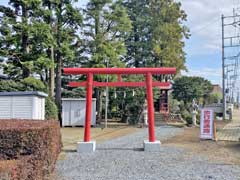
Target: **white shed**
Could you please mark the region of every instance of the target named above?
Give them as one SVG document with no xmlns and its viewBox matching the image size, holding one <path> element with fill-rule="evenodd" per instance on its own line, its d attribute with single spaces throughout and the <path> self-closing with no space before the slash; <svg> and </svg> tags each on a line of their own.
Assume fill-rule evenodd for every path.
<svg viewBox="0 0 240 180">
<path fill-rule="evenodd" d="M 22 92 L 0 92 L 0 119 L 27 119 L 40 120 L 44 120 L 45 118 L 45 99 L 47 96 L 47 94 L 41 92 L 33 91 L 26 91 Z"/>
<path fill-rule="evenodd" d="M 63 98 L 62 101 L 62 126 L 84 126 L 85 124 L 86 99 L 84 98 Z M 91 125 L 96 125 L 96 100 L 94 97 L 92 100 L 92 114 Z"/>
</svg>

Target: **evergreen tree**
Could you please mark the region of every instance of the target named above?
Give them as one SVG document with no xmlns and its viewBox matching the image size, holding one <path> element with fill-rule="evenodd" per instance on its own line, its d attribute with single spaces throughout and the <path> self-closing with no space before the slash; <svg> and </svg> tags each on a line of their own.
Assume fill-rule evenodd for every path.
<svg viewBox="0 0 240 180">
<path fill-rule="evenodd" d="M 133 30 L 130 37 L 126 40 L 126 44 L 128 49 L 127 61 L 130 66 L 140 67 L 141 66 L 149 66 L 153 67 L 172 66 L 177 67 L 177 70 L 185 69 L 184 62 L 185 64 L 185 54 L 183 50 L 184 44 L 183 40 L 189 36 L 187 28 L 182 24 L 186 19 L 186 15 L 182 9 L 181 11 L 181 4 L 176 2 L 173 0 L 145 0 L 141 1 L 133 0 L 126 0 L 125 4 L 128 9 L 128 12 L 133 23 Z"/>
<path fill-rule="evenodd" d="M 128 34 L 131 29 L 131 22 L 128 17 L 127 12 L 123 5 L 121 0 L 114 1 L 110 0 L 90 0 L 85 11 L 85 28 L 84 32 L 85 38 L 85 45 L 84 49 L 85 61 L 82 61 L 82 65 L 88 67 L 123 67 L 125 64 L 121 61 L 126 53 L 126 49 L 124 41 Z M 97 116 L 98 123 L 101 119 L 102 105 L 102 93 L 96 88 L 95 95 L 97 98 L 97 107 L 98 117 Z M 98 81 L 104 81 L 106 77 L 102 76 L 96 76 Z"/>
<path fill-rule="evenodd" d="M 129 16 L 132 22 L 133 27 L 129 37 L 125 40 L 127 48 L 126 62 L 128 66 L 139 67 L 145 67 L 147 62 L 151 61 L 152 57 L 151 50 L 152 49 L 150 41 L 151 39 L 151 35 L 150 26 L 151 21 L 149 5 L 149 0 L 128 0 L 124 2 L 124 4 L 127 8 Z"/>
<path fill-rule="evenodd" d="M 46 10 L 45 18 L 45 22 L 49 24 L 52 29 L 53 38 L 56 43 L 54 47 L 48 46 L 51 52 L 49 55 L 54 57 L 56 65 L 56 69 L 55 71 L 56 77 L 55 100 L 57 105 L 61 113 L 61 109 L 62 77 L 62 69 L 64 65 L 69 63 L 75 60 L 76 56 L 76 51 L 79 46 L 80 36 L 79 38 L 78 32 L 82 24 L 82 17 L 79 9 L 74 6 L 74 2 L 78 2 L 75 0 L 54 0 L 56 1 L 48 0 L 44 0 L 43 5 Z"/>
<path fill-rule="evenodd" d="M 122 4 L 121 0 L 114 1 L 110 0 L 90 0 L 85 11 L 85 29 L 84 34 L 86 37 L 85 45 L 86 48 L 84 53 L 86 53 L 88 57 L 88 61 L 82 63 L 88 67 L 97 67 L 106 66 L 106 62 L 109 62 L 109 67 L 117 66 L 117 67 L 125 65 L 121 61 L 126 52 L 124 41 L 127 35 L 131 28 L 131 22 L 127 14 L 126 10 Z"/>
<path fill-rule="evenodd" d="M 10 78 L 26 78 L 34 74 L 38 74 L 43 81 L 45 74 L 43 70 L 48 68 L 53 65 L 50 60 L 47 56 L 45 50 L 48 45 L 49 44 L 53 43 L 53 38 L 51 35 L 51 31 L 50 27 L 46 24 L 38 17 L 41 1 L 37 0 L 22 1 L 18 0 L 10 0 L 9 3 L 10 7 L 0 6 L 0 11 L 2 15 L 0 22 L 0 56 L 7 58 L 7 63 L 4 67 L 4 72 L 9 75 Z"/>
<path fill-rule="evenodd" d="M 76 55 L 76 51 L 79 47 L 80 39 L 78 33 L 83 20 L 79 9 L 74 6 L 75 0 L 26 0 L 10 0 L 9 3 L 10 7 L 0 6 L 1 17 L 0 22 L 0 56 L 7 58 L 7 64 L 1 66 L 4 66 L 4 72 L 9 75 L 11 79 L 17 79 L 26 78 L 37 74 L 40 75 L 42 81 L 50 84 L 50 96 L 53 96 L 54 84 L 54 78 L 56 78 L 55 99 L 60 111 L 61 109 L 61 103 L 62 71 L 63 65 L 75 60 Z"/>
<path fill-rule="evenodd" d="M 187 16 L 183 10 L 181 10 L 181 4 L 176 2 L 173 0 L 150 0 L 150 8 L 151 26 L 151 30 L 152 34 L 151 41 L 153 57 L 153 61 L 154 62 L 150 63 L 157 67 L 163 67 L 161 66 L 170 67 L 176 67 L 178 71 L 185 68 L 185 60 L 184 43 L 184 39 L 189 37 L 188 30 L 182 23 L 185 21 Z"/>
</svg>

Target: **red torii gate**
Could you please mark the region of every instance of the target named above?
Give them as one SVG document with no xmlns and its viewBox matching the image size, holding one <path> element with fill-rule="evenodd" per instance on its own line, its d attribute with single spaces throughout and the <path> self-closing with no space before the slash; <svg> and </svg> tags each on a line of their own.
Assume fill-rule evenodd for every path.
<svg viewBox="0 0 240 180">
<path fill-rule="evenodd" d="M 64 73 L 67 75 L 78 75 L 83 74 L 87 75 L 87 82 L 70 82 L 68 86 L 75 87 L 85 86 L 87 90 L 86 99 L 86 114 L 85 123 L 84 142 L 90 142 L 91 115 L 92 99 L 93 87 L 107 87 L 105 86 L 112 87 L 146 87 L 148 110 L 148 116 L 149 142 L 155 142 L 154 123 L 154 111 L 153 94 L 152 87 L 159 87 L 163 89 L 169 89 L 171 84 L 168 82 L 153 82 L 152 77 L 153 74 L 176 74 L 176 68 L 64 68 Z M 96 74 L 114 74 L 118 75 L 118 82 L 99 82 L 93 81 L 93 76 Z M 145 82 L 122 82 L 121 75 L 125 74 L 142 74 L 146 76 Z"/>
</svg>

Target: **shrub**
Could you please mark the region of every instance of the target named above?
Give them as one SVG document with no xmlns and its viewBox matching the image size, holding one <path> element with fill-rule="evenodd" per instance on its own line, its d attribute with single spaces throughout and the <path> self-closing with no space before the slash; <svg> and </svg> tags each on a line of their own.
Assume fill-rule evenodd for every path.
<svg viewBox="0 0 240 180">
<path fill-rule="evenodd" d="M 192 125 L 193 124 L 192 117 L 193 116 L 189 116 L 185 117 L 185 119 L 188 125 Z"/>
<path fill-rule="evenodd" d="M 20 81 L 6 80 L 0 80 L 0 92 L 3 91 L 8 91 L 6 92 L 13 91 L 38 91 L 47 92 L 47 89 L 43 82 L 39 80 L 34 78 L 35 77 L 29 77 Z"/>
<path fill-rule="evenodd" d="M 192 116 L 190 112 L 185 109 L 186 110 L 181 111 L 181 115 L 183 119 L 188 123 L 186 124 L 192 124 L 193 123 L 192 120 Z"/>
<path fill-rule="evenodd" d="M 54 169 L 57 158 L 61 150 L 61 144 L 60 127 L 57 121 L 45 121 L 23 120 L 0 120 L 0 175 L 6 176 L 10 180 L 40 180 L 49 178 Z"/>
<path fill-rule="evenodd" d="M 58 118 L 58 109 L 56 105 L 53 100 L 49 97 L 46 98 L 45 107 L 45 117 L 47 120 L 54 119 L 52 120 L 57 120 Z"/>
<path fill-rule="evenodd" d="M 25 89 L 25 90 L 34 91 L 38 91 L 47 92 L 47 88 L 46 87 L 42 81 L 34 78 L 35 77 L 29 77 L 24 79 L 20 82 L 24 85 Z"/>
<path fill-rule="evenodd" d="M 23 85 L 19 82 L 16 82 L 12 80 L 0 80 L 0 92 L 8 91 L 6 92 L 15 91 L 21 91 L 23 89 Z"/>
</svg>

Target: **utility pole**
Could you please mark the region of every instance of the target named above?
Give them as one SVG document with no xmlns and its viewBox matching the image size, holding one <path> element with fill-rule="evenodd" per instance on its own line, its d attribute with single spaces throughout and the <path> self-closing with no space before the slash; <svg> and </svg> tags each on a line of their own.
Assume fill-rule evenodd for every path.
<svg viewBox="0 0 240 180">
<path fill-rule="evenodd" d="M 239 51 L 240 45 L 240 14 L 238 14 L 234 9 L 233 13 L 234 14 L 230 16 L 226 16 L 222 15 L 221 19 L 222 25 L 222 92 L 223 96 L 222 100 L 223 114 L 223 119 L 226 119 L 227 113 L 227 103 L 234 103 L 234 99 L 236 99 L 237 92 L 236 91 L 239 85 L 238 80 L 240 76 L 239 66 L 240 54 L 240 49 Z M 227 89 L 226 87 L 227 84 Z"/>
<path fill-rule="evenodd" d="M 225 82 L 225 57 L 224 46 L 225 48 L 224 41 L 224 16 L 223 14 L 221 19 L 222 21 L 222 88 L 223 100 L 222 105 L 223 103 L 223 120 L 227 119 L 226 118 L 226 97 Z"/>
</svg>

